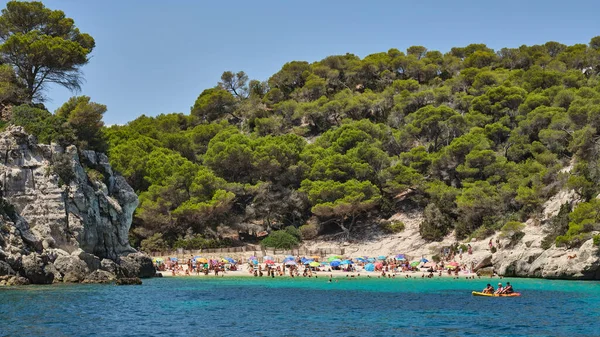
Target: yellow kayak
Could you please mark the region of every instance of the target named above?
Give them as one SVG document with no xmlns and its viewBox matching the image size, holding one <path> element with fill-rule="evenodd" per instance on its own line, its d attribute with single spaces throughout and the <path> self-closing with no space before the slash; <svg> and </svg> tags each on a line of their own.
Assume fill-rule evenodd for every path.
<svg viewBox="0 0 600 337">
<path fill-rule="evenodd" d="M 521 293 L 516 293 L 518 292 L 507 294 L 491 294 L 480 292 L 473 291 L 472 294 L 474 296 L 494 297 L 517 297 L 521 296 Z"/>
</svg>

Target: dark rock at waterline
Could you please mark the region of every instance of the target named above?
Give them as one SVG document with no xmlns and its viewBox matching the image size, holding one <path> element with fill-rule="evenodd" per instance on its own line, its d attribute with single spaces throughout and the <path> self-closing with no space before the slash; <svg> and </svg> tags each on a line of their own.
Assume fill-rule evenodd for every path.
<svg viewBox="0 0 600 337">
<path fill-rule="evenodd" d="M 109 272 L 102 270 L 96 270 L 88 275 L 82 282 L 83 283 L 105 284 L 114 282 L 116 280 L 116 276 L 113 274 Z"/>
<path fill-rule="evenodd" d="M 123 278 L 117 279 L 116 284 L 117 285 L 141 285 L 142 283 L 141 279 L 136 277 L 131 277 L 133 278 Z"/>
<path fill-rule="evenodd" d="M 55 269 L 52 267 L 54 266 L 48 267 L 48 259 L 35 253 L 29 255 L 23 256 L 22 261 L 22 267 L 21 271 L 26 278 L 33 284 L 49 284 L 53 283 L 55 276 L 51 269 Z"/>
<path fill-rule="evenodd" d="M 0 261 L 0 276 L 13 275 L 15 275 L 15 271 L 12 268 L 8 263 L 4 261 Z"/>
<path fill-rule="evenodd" d="M 60 256 L 56 258 L 54 264 L 55 268 L 63 275 L 62 281 L 69 283 L 75 283 L 80 282 L 84 280 L 86 276 L 90 272 L 88 268 L 86 263 L 76 256 Z"/>
<path fill-rule="evenodd" d="M 28 279 L 24 277 L 20 276 L 7 275 L 5 276 L 0 276 L 0 286 L 12 286 L 25 285 L 29 285 L 30 283 Z"/>
<path fill-rule="evenodd" d="M 120 265 L 123 269 L 126 277 L 133 278 L 131 277 L 147 278 L 151 278 L 156 274 L 156 270 L 153 264 L 151 259 L 146 255 L 142 253 L 133 253 L 126 256 L 121 257 L 120 261 Z"/>
</svg>

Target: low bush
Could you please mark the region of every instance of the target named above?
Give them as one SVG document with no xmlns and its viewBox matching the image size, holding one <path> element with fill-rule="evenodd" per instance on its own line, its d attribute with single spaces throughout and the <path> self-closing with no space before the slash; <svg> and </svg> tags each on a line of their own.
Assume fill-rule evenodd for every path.
<svg viewBox="0 0 600 337">
<path fill-rule="evenodd" d="M 301 235 L 302 240 L 310 240 L 316 238 L 318 235 L 318 229 L 317 225 L 313 223 L 309 223 L 309 224 L 304 225 L 299 228 Z"/>
<path fill-rule="evenodd" d="M 405 229 L 405 225 L 403 222 L 397 221 L 395 222 L 387 222 L 382 225 L 382 227 L 386 232 L 391 233 L 397 233 L 401 232 Z"/>
<path fill-rule="evenodd" d="M 291 249 L 295 247 L 300 243 L 297 237 L 289 233 L 285 230 L 279 230 L 271 233 L 264 239 L 260 242 L 263 247 L 268 247 L 278 249 Z"/>
</svg>

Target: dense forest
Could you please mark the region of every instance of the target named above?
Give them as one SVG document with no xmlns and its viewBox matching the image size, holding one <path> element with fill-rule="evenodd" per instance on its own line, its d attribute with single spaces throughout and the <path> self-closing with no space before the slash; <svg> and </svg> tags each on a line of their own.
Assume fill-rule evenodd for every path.
<svg viewBox="0 0 600 337">
<path fill-rule="evenodd" d="M 130 241 L 148 250 L 175 247 L 194 248 L 235 244 L 229 237 L 239 232 L 255 233 L 266 229 L 271 234 L 261 242 L 268 246 L 287 247 L 325 233 L 344 239 L 355 237 L 356 229 L 366 224 L 378 223 L 382 232 L 402 231 L 402 224 L 384 221 L 396 212 L 411 209 L 423 210 L 424 218 L 419 230 L 422 237 L 436 242 L 453 231 L 458 239 L 484 237 L 497 230 L 517 231 L 525 220 L 539 218 L 543 203 L 563 188 L 574 189 L 583 202 L 572 210 L 566 204 L 549 225 L 544 245 L 578 246 L 600 229 L 599 168 L 600 110 L 600 35 L 588 43 L 569 46 L 557 42 L 493 50 L 482 43 L 453 48 L 445 53 L 414 45 L 403 52 L 395 48 L 361 58 L 352 54 L 329 56 L 318 62 L 291 61 L 265 81 L 252 80 L 242 71 L 225 71 L 216 85 L 201 92 L 188 113 L 163 114 L 155 117 L 142 116 L 122 126 L 103 127 L 101 117 L 107 108 L 85 96 L 74 97 L 53 114 L 44 108 L 37 88 L 49 81 L 22 70 L 17 55 L 29 38 L 37 41 L 56 34 L 79 48 L 65 48 L 73 57 L 52 83 L 77 87 L 78 78 L 59 76 L 77 74 L 77 67 L 84 64 L 94 45 L 93 38 L 62 22 L 59 29 L 40 29 L 40 25 L 30 25 L 26 34 L 10 9 L 24 6 L 10 1 L 0 19 L 1 41 L 0 94 L 3 106 L 13 106 L 9 122 L 24 126 L 40 140 L 108 152 L 113 168 L 124 176 L 140 197 Z M 91 168 L 89 174 L 99 180 L 104 178 Z M 47 14 L 49 22 L 58 15 Z"/>
</svg>

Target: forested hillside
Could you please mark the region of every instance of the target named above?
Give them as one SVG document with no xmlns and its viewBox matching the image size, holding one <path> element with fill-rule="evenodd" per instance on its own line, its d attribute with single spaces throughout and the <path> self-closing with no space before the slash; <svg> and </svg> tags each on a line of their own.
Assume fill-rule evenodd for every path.
<svg viewBox="0 0 600 337">
<path fill-rule="evenodd" d="M 22 125 L 42 141 L 108 152 L 112 166 L 125 177 L 141 197 L 130 241 L 148 250 L 175 247 L 197 248 L 237 244 L 230 239 L 239 233 L 271 232 L 262 242 L 268 246 L 288 247 L 321 234 L 333 234 L 343 239 L 356 238 L 357 228 L 376 222 L 382 232 L 402 231 L 403 224 L 384 221 L 399 211 L 421 210 L 425 216 L 419 232 L 424 239 L 438 241 L 453 231 L 457 238 L 484 237 L 495 231 L 518 232 L 525 220 L 539 217 L 543 203 L 562 189 L 574 189 L 583 202 L 572 211 L 567 204 L 551 222 L 544 245 L 558 244 L 574 247 L 593 236 L 600 245 L 599 159 L 600 111 L 600 36 L 587 43 L 567 46 L 557 42 L 495 51 L 480 43 L 452 49 L 445 54 L 414 45 L 404 52 L 394 49 L 360 58 L 352 54 L 330 56 L 317 62 L 292 61 L 266 81 L 250 80 L 244 72 L 225 71 L 216 86 L 202 91 L 188 113 L 165 114 L 154 117 L 142 116 L 124 126 L 103 127 L 102 116 L 107 108 L 85 96 L 73 97 L 53 114 L 43 106 L 43 88 L 51 82 L 75 90 L 82 84 L 79 70 L 96 44 L 91 36 L 80 32 L 63 12 L 46 9 L 40 2 L 9 2 L 0 17 L 0 103 L 4 122 Z M 92 180 L 107 179 L 91 168 L 87 172 Z"/>
<path fill-rule="evenodd" d="M 386 218 L 404 207 L 423 207 L 425 218 L 420 231 L 424 238 L 437 241 L 454 229 L 457 237 L 482 236 L 505 226 L 512 227 L 539 213 L 542 203 L 562 188 L 573 188 L 585 201 L 568 218 L 563 211 L 548 234 L 547 244 L 577 245 L 598 230 L 598 137 L 600 130 L 600 36 L 588 43 L 568 46 L 556 42 L 494 51 L 479 43 L 453 49 L 445 54 L 416 45 L 403 52 L 395 49 L 361 58 L 351 54 L 331 56 L 314 63 L 295 61 L 286 64 L 265 82 L 248 79 L 244 72 L 225 72 L 215 87 L 202 91 L 188 114 L 167 114 L 154 117 L 142 116 L 124 126 L 113 126 L 105 130 L 112 164 L 140 194 L 141 204 L 137 212 L 134 237 L 151 247 L 175 244 L 186 246 L 208 245 L 207 240 L 232 231 L 274 230 L 291 226 L 301 229 L 271 233 L 268 244 L 293 244 L 297 237 L 310 238 L 325 232 L 351 236 L 356 226 Z M 401 230 L 401 224 L 382 223 L 381 230 Z"/>
</svg>

